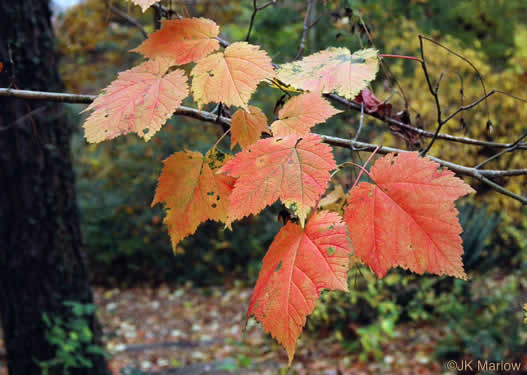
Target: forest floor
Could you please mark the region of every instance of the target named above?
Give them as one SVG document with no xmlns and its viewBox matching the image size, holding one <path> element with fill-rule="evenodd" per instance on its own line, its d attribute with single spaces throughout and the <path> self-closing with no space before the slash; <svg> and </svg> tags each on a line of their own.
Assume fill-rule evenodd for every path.
<svg viewBox="0 0 527 375">
<path fill-rule="evenodd" d="M 305 332 L 299 341 L 291 368 L 288 373 L 286 352 L 264 331 L 261 325 L 250 319 L 244 331 L 245 315 L 252 290 L 240 287 L 196 289 L 189 286 L 183 287 L 162 286 L 158 288 L 95 289 L 95 296 L 107 351 L 112 355 L 108 362 L 114 375 L 122 373 L 132 375 L 139 372 L 122 369 L 135 368 L 145 372 L 163 372 L 169 369 L 171 375 L 232 374 L 346 375 L 373 374 L 440 374 L 445 372 L 442 364 L 432 356 L 441 334 L 441 328 L 406 325 L 397 326 L 395 337 L 382 347 L 383 357 L 360 361 L 356 352 L 346 352 L 330 331 L 316 335 Z M 8 374 L 5 367 L 5 351 L 0 337 L 0 375 Z"/>
</svg>

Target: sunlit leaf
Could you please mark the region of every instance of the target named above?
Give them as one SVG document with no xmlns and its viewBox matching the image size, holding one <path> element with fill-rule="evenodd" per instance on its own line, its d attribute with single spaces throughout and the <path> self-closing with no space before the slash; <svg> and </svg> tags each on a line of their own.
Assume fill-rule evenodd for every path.
<svg viewBox="0 0 527 375">
<path fill-rule="evenodd" d="M 310 134 L 302 138 L 293 135 L 282 138 L 270 138 L 261 140 L 238 154 L 221 168 L 220 172 L 226 173 L 234 177 L 239 177 L 229 198 L 230 202 L 228 223 L 240 219 L 251 214 L 256 214 L 264 208 L 279 199 L 295 214 L 299 217 L 302 225 L 308 213 L 325 191 L 330 177 L 328 172 L 336 167 L 331 147 L 321 143 L 321 138 L 316 135 Z"/>
<path fill-rule="evenodd" d="M 265 329 L 282 344 L 287 351 L 290 363 L 293 358 L 297 341 L 306 322 L 306 318 L 313 310 L 322 289 L 339 290 L 347 291 L 347 273 L 349 266 L 349 257 L 352 251 L 350 242 L 346 234 L 346 228 L 338 214 L 324 211 L 314 214 L 303 228 L 291 222 L 285 225 L 277 235 L 263 260 L 263 264 L 249 305 L 248 316 L 254 315 L 263 325 Z"/>
<path fill-rule="evenodd" d="M 275 121 L 271 124 L 272 131 L 274 136 L 285 136 L 293 134 L 301 136 L 307 134 L 313 126 L 319 123 L 323 123 L 325 120 L 341 111 L 336 109 L 317 93 L 307 93 L 296 96 L 289 100 L 279 112 L 279 119 Z"/>
<path fill-rule="evenodd" d="M 164 125 L 166 121 L 180 105 L 182 101 L 188 94 L 187 79 L 183 70 L 176 70 L 166 74 L 170 64 L 165 60 L 156 59 L 147 61 L 136 67 L 120 73 L 117 79 L 110 84 L 92 103 L 85 111 L 93 111 L 84 123 L 85 135 L 88 142 L 97 142 L 112 139 L 118 136 L 133 132 L 148 140 Z"/>
<path fill-rule="evenodd" d="M 179 65 L 200 60 L 219 48 L 219 43 L 215 38 L 219 32 L 219 28 L 213 21 L 203 18 L 184 18 L 176 20 L 166 20 L 162 22 L 162 28 L 152 34 L 139 46 L 132 51 L 138 52 L 149 58 L 161 57 L 169 59 L 175 65 Z"/>
<path fill-rule="evenodd" d="M 298 89 L 324 93 L 335 93 L 348 99 L 352 99 L 374 79 L 378 69 L 377 50 L 371 49 L 359 50 L 352 54 L 345 48 L 336 48 L 332 47 L 325 50 L 306 57 L 303 60 L 281 65 L 278 70 L 277 75 L 278 79 Z"/>
<path fill-rule="evenodd" d="M 272 78 L 274 74 L 273 67 L 267 53 L 256 46 L 243 42 L 237 42 L 226 48 L 224 52 L 216 53 L 200 60 L 190 73 L 193 78 L 192 85 L 193 95 L 200 107 L 211 102 L 221 102 L 229 106 L 234 105 L 248 110 L 248 102 L 260 81 Z"/>
<path fill-rule="evenodd" d="M 389 268 L 399 266 L 420 274 L 426 271 L 435 274 L 466 278 L 461 257 L 463 252 L 461 234 L 462 230 L 457 217 L 458 212 L 454 204 L 455 199 L 475 191 L 448 170 L 439 170 L 439 164 L 413 153 L 390 154 L 381 159 L 377 160 L 370 173 L 375 184 L 363 182 L 356 186 L 350 193 L 345 213 L 345 218 L 356 255 L 380 277 L 384 276 Z"/>
<path fill-rule="evenodd" d="M 200 152 L 185 151 L 175 153 L 164 161 L 164 165 L 152 205 L 163 202 L 167 209 L 165 222 L 168 226 L 174 250 L 181 240 L 190 234 L 194 233 L 200 223 L 209 220 L 225 222 L 227 217 L 228 197 L 232 190 L 234 178 L 219 174 L 215 174 L 217 168 L 224 163 L 213 155 L 209 153 L 205 158 Z"/>
<path fill-rule="evenodd" d="M 260 139 L 262 133 L 271 133 L 268 129 L 266 115 L 257 107 L 249 106 L 250 113 L 243 109 L 238 110 L 232 115 L 231 136 L 231 150 L 238 142 L 242 148 L 246 148 Z"/>
</svg>

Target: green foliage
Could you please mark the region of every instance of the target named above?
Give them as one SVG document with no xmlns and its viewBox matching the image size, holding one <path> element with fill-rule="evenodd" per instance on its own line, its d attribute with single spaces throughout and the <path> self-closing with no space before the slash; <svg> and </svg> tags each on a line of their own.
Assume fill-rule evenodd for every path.
<svg viewBox="0 0 527 375">
<path fill-rule="evenodd" d="M 93 333 L 89 324 L 88 317 L 94 314 L 96 306 L 92 304 L 84 304 L 72 301 L 65 301 L 64 306 L 71 309 L 73 319 L 66 321 L 60 317 L 52 316 L 45 312 L 43 313 L 42 318 L 47 328 L 46 335 L 47 339 L 56 349 L 54 358 L 46 361 L 40 361 L 39 365 L 42 369 L 43 374 L 45 375 L 49 372 L 50 368 L 57 367 L 63 368 L 63 374 L 69 374 L 72 369 L 79 368 L 92 368 L 93 364 L 89 357 L 95 355 L 101 355 L 107 357 L 108 355 L 102 347 L 92 344 Z"/>
<path fill-rule="evenodd" d="M 469 272 L 473 270 L 484 272 L 496 267 L 499 260 L 502 255 L 492 249 L 489 245 L 489 241 L 494 237 L 493 235 L 497 228 L 500 221 L 499 215 L 495 214 L 489 213 L 487 207 L 478 208 L 468 203 L 460 207 L 460 211 L 459 218 L 463 231 L 462 235 L 464 252 L 463 257 L 463 263 L 466 271 Z"/>
<path fill-rule="evenodd" d="M 334 293 L 324 292 L 315 309 L 308 319 L 307 328 L 315 332 L 324 327 L 332 327 L 337 333 L 337 337 L 342 343 L 345 349 L 359 353 L 362 360 L 366 360 L 370 354 L 378 359 L 382 357 L 382 344 L 387 342 L 393 337 L 395 324 L 399 321 L 403 307 L 397 304 L 396 294 L 392 293 L 392 289 L 400 288 L 401 283 L 405 282 L 397 272 L 391 272 L 384 278 L 379 280 L 362 265 L 351 270 L 350 285 L 350 293 L 332 292 Z"/>
<path fill-rule="evenodd" d="M 512 274 L 499 281 L 488 278 L 482 279 L 469 289 L 465 291 L 468 295 L 464 298 L 462 289 L 467 288 L 456 280 L 454 292 L 443 295 L 441 303 L 437 308 L 441 315 L 448 322 L 448 333 L 437 349 L 437 356 L 446 359 L 458 358 L 466 354 L 478 359 L 507 360 L 519 359 L 519 354 L 527 350 L 527 328 L 522 324 L 520 280 L 525 274 Z"/>
</svg>

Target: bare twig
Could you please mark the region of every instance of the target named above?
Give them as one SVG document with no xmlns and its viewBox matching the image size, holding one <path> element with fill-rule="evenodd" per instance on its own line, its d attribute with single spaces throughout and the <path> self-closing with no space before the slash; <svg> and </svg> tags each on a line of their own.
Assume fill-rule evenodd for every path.
<svg viewBox="0 0 527 375">
<path fill-rule="evenodd" d="M 310 26 L 309 21 L 312 7 L 315 0 L 307 0 L 307 6 L 305 15 L 304 19 L 302 37 L 301 35 L 300 45 L 294 60 L 298 60 L 302 55 L 305 49 L 305 42 L 307 35 L 307 33 L 311 27 L 313 27 L 316 22 L 313 22 Z"/>
<path fill-rule="evenodd" d="M 107 0 L 107 4 L 109 8 L 113 13 L 122 18 L 135 27 L 140 31 L 145 38 L 149 37 L 143 26 L 138 20 L 114 6 L 113 6 L 109 0 Z"/>
<path fill-rule="evenodd" d="M 257 5 L 257 0 L 253 0 L 253 12 L 251 16 L 250 23 L 247 35 L 245 40 L 249 42 L 251 32 L 253 28 L 254 23 L 257 12 L 262 10 L 266 8 L 271 5 L 275 4 L 277 0 L 272 0 L 263 5 L 259 7 Z"/>
<path fill-rule="evenodd" d="M 21 90 L 6 88 L 0 88 L 0 96 L 13 97 L 24 99 L 37 100 L 51 101 L 55 102 L 72 103 L 90 104 L 97 96 L 91 95 L 84 95 L 64 93 L 45 92 L 37 91 L 25 90 Z"/>
<path fill-rule="evenodd" d="M 444 125 L 459 113 L 472 108 L 485 100 L 486 105 L 487 117 L 489 118 L 488 123 L 490 123 L 490 113 L 488 103 L 486 99 L 499 91 L 493 89 L 491 92 L 487 93 L 483 78 L 476 66 L 468 59 L 436 41 L 423 35 L 419 35 L 421 59 L 421 64 L 429 90 L 434 99 L 437 113 L 437 127 L 433 137 L 426 148 L 420 152 L 423 157 L 429 150 L 430 150 L 438 136 L 441 129 Z M 435 89 L 433 88 L 430 75 L 428 71 L 424 50 L 424 45 L 423 40 L 429 41 L 437 46 L 442 48 L 469 64 L 476 73 L 482 85 L 484 96 L 477 100 L 471 104 L 465 106 L 463 105 L 444 119 L 442 119 L 442 110 L 438 95 L 439 85 L 443 75 L 442 73 L 436 85 Z"/>
<path fill-rule="evenodd" d="M 516 150 L 520 144 L 521 141 L 526 137 L 527 137 L 527 131 L 524 131 L 520 137 L 509 147 L 497 153 L 485 160 L 475 166 L 474 168 L 477 169 L 481 168 L 481 167 L 489 162 L 498 158 L 504 154 Z"/>
<path fill-rule="evenodd" d="M 498 148 L 507 148 L 511 146 L 511 144 L 485 141 L 471 138 L 454 136 L 447 134 L 437 133 L 437 139 L 443 139 L 448 141 L 478 146 L 482 146 Z M 370 113 L 366 111 L 366 115 L 376 118 L 388 124 L 403 128 L 424 137 L 431 138 L 435 136 L 435 133 L 423 130 L 393 118 L 386 116 L 382 116 L 375 112 Z M 355 102 L 346 99 L 334 94 L 325 94 L 324 96 L 349 108 L 361 112 L 361 105 Z M 527 149 L 527 143 L 520 143 L 517 149 Z M 478 104 L 481 100 L 474 104 L 473 102 L 470 107 L 471 108 Z M 469 107 L 465 105 L 464 110 L 469 109 Z"/>
<path fill-rule="evenodd" d="M 524 204 L 527 204 L 527 198 L 513 193 L 492 181 L 489 179 L 499 177 L 527 175 L 527 169 L 499 170 L 483 170 L 457 164 L 434 157 L 428 156 L 428 158 L 453 171 L 460 174 L 473 177 L 482 182 L 490 186 L 500 193 L 508 196 L 519 201 Z M 90 104 L 96 96 L 44 92 L 23 90 L 19 90 L 0 88 L 0 96 L 6 96 L 24 99 L 41 100 L 60 102 Z M 377 153 L 384 154 L 394 152 L 401 153 L 410 151 L 384 146 L 324 135 L 319 135 L 325 143 L 335 146 L 349 148 L 358 147 L 365 151 L 373 151 L 378 149 Z M 222 116 L 218 118 L 218 116 L 212 113 L 195 109 L 189 107 L 181 106 L 173 113 L 176 115 L 189 117 L 201 120 L 207 122 L 217 124 L 223 126 L 231 126 L 231 119 Z M 516 147 L 521 144 L 517 142 Z"/>
</svg>

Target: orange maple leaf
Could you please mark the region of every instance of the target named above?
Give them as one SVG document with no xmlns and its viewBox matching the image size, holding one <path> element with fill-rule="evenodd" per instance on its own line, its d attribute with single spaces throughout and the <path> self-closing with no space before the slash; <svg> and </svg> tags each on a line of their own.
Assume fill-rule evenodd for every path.
<svg viewBox="0 0 527 375">
<path fill-rule="evenodd" d="M 143 12 L 145 12 L 149 7 L 155 3 L 159 2 L 161 0 L 131 0 L 132 2 L 141 7 Z"/>
<path fill-rule="evenodd" d="M 279 112 L 279 119 L 275 121 L 271 124 L 272 131 L 274 136 L 285 136 L 293 134 L 301 136 L 307 134 L 313 126 L 324 121 L 330 117 L 342 111 L 336 109 L 317 93 L 305 93 L 292 98 L 284 106 Z"/>
<path fill-rule="evenodd" d="M 290 364 L 294 355 L 297 339 L 301 333 L 307 317 L 313 310 L 322 289 L 339 290 L 347 291 L 347 272 L 349 268 L 349 260 L 352 250 L 346 231 L 345 225 L 338 214 L 325 211 L 314 213 L 304 228 L 291 222 L 285 225 L 275 238 L 263 260 L 263 264 L 249 304 L 248 317 L 254 315 L 263 325 L 265 329 L 283 345 L 288 354 Z"/>
<path fill-rule="evenodd" d="M 377 51 L 373 49 L 368 49 L 357 51 L 351 55 L 349 50 L 345 48 L 336 48 L 332 47 L 325 50 L 306 57 L 303 60 L 281 65 L 278 70 L 277 75 L 278 79 L 298 89 L 324 93 L 335 93 L 346 98 L 351 100 L 374 79 L 378 69 Z"/>
<path fill-rule="evenodd" d="M 215 39 L 219 32 L 219 27 L 211 20 L 203 18 L 183 18 L 183 19 L 163 21 L 161 29 L 153 33 L 140 45 L 131 51 L 138 52 L 149 58 L 162 57 L 169 59 L 173 65 L 180 65 L 200 60 L 219 48 L 219 42 Z"/>
<path fill-rule="evenodd" d="M 262 133 L 270 133 L 267 124 L 267 119 L 264 113 L 257 107 L 249 106 L 250 113 L 243 109 L 240 109 L 235 112 L 232 117 L 231 134 L 231 150 L 238 142 L 242 148 L 246 148 L 260 139 Z"/>
<path fill-rule="evenodd" d="M 163 126 L 166 121 L 180 105 L 182 101 L 188 94 L 187 79 L 183 70 L 175 70 L 165 75 L 170 65 L 166 60 L 155 59 L 145 62 L 129 70 L 119 73 L 118 78 L 109 85 L 84 111 L 94 110 L 84 123 L 85 135 L 88 142 L 98 142 L 111 139 L 124 134 L 135 132 L 147 141 Z"/>
<path fill-rule="evenodd" d="M 232 193 L 229 198 L 230 202 L 228 223 L 258 212 L 279 199 L 299 217 L 303 225 L 308 212 L 316 203 L 326 189 L 330 176 L 328 172 L 336 167 L 331 147 L 321 143 L 322 139 L 317 135 L 310 134 L 302 138 L 293 135 L 282 138 L 270 138 L 261 140 L 239 153 L 221 168 L 220 172 L 239 178 L 236 182 Z"/>
<path fill-rule="evenodd" d="M 234 178 L 219 174 L 215 174 L 218 162 L 210 153 L 204 157 L 200 152 L 185 151 L 175 153 L 165 160 L 163 169 L 161 173 L 152 206 L 161 202 L 165 203 L 167 214 L 164 221 L 168 226 L 174 251 L 179 242 L 187 236 L 194 233 L 200 223 L 209 220 L 225 222 L 227 217 L 227 211 L 229 204 L 227 199 L 232 190 Z"/>
<path fill-rule="evenodd" d="M 345 218 L 356 255 L 362 259 L 381 279 L 390 267 L 399 266 L 421 274 L 427 271 L 434 274 L 449 275 L 464 279 L 466 278 L 461 258 L 463 251 L 460 235 L 462 229 L 457 218 L 458 212 L 454 204 L 455 199 L 475 191 L 448 170 L 438 170 L 440 165 L 426 158 L 422 158 L 415 152 L 398 154 L 390 154 L 381 159 L 377 160 L 370 173 L 375 185 L 363 182 L 351 190 L 345 212 Z"/>
<path fill-rule="evenodd" d="M 200 108 L 205 104 L 212 102 L 221 102 L 229 106 L 234 105 L 248 110 L 248 102 L 260 81 L 272 78 L 274 73 L 270 58 L 265 51 L 256 46 L 243 42 L 237 42 L 227 47 L 223 53 L 215 53 L 199 61 L 190 73 L 193 78 L 192 85 L 192 92 Z"/>
</svg>

